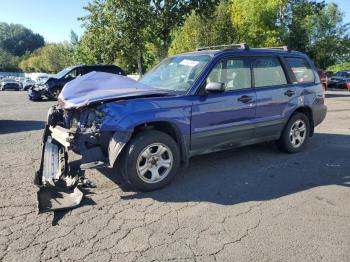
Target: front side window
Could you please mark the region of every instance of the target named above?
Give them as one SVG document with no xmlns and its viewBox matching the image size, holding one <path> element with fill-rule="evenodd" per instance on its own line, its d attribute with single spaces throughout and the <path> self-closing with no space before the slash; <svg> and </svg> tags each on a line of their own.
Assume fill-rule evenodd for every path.
<svg viewBox="0 0 350 262">
<path fill-rule="evenodd" d="M 243 89 L 247 89 L 251 88 L 251 76 L 250 65 L 249 60 L 242 58 L 233 58 L 231 59 L 227 59 L 223 60 L 216 65 L 212 70 L 208 76 L 206 81 L 207 83 L 214 82 L 224 83 L 225 91 L 231 91 Z"/>
<path fill-rule="evenodd" d="M 139 80 L 142 83 L 151 87 L 176 91 L 182 91 L 184 92 L 190 89 L 197 78 L 201 73 L 210 60 L 210 56 L 206 55 L 182 55 L 168 58 L 164 60 L 158 65 Z"/>
<path fill-rule="evenodd" d="M 69 73 L 65 75 L 65 78 L 76 78 L 78 73 L 78 70 L 77 69 L 73 69 L 73 70 L 69 72 Z"/>
<path fill-rule="evenodd" d="M 253 64 L 254 79 L 255 81 L 255 87 L 263 87 L 276 86 L 285 85 L 287 84 L 287 80 L 283 69 L 278 59 L 274 57 L 260 57 L 262 58 L 258 58 L 254 59 Z"/>
<path fill-rule="evenodd" d="M 311 83 L 315 81 L 315 77 L 313 71 L 310 66 L 308 62 L 304 59 L 300 58 L 286 58 L 286 61 L 289 66 L 294 74 L 298 83 Z"/>
</svg>

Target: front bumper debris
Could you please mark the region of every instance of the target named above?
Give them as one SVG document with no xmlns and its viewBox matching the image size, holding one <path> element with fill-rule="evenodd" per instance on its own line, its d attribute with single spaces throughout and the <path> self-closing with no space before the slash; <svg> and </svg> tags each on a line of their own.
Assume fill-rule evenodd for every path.
<svg viewBox="0 0 350 262">
<path fill-rule="evenodd" d="M 40 167 L 35 176 L 34 182 L 39 188 L 38 193 L 37 191 L 39 213 L 70 208 L 78 206 L 83 198 L 83 194 L 78 187 L 78 183 L 80 178 L 78 174 L 73 176 L 69 172 L 68 157 L 67 150 L 70 145 L 69 141 L 72 137 L 71 133 L 66 133 L 64 129 L 57 126 L 55 128 L 47 126 L 46 125 L 43 140 L 42 153 Z"/>
</svg>

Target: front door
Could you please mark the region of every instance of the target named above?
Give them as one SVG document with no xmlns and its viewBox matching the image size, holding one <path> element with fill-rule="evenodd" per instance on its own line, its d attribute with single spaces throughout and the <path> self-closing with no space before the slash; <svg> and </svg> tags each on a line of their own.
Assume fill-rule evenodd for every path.
<svg viewBox="0 0 350 262">
<path fill-rule="evenodd" d="M 225 88 L 225 92 L 215 93 L 206 93 L 198 96 L 194 99 L 192 111 L 191 132 L 191 150 L 193 154 L 198 154 L 211 152 L 224 149 L 229 147 L 238 146 L 253 138 L 254 128 L 253 122 L 255 117 L 256 103 L 256 95 L 251 83 L 251 75 L 250 62 L 249 58 L 225 58 L 218 62 L 208 75 L 203 86 L 210 82 L 219 82 L 224 84 Z"/>
</svg>

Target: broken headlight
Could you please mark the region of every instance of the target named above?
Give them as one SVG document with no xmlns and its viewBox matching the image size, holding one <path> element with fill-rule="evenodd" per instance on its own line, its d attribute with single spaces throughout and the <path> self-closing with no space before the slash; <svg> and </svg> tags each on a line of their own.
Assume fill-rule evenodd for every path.
<svg viewBox="0 0 350 262">
<path fill-rule="evenodd" d="M 80 128 L 93 128 L 93 127 L 97 130 L 99 129 L 101 125 L 105 114 L 102 112 L 92 108 L 88 109 L 87 109 L 81 112 L 80 119 L 80 124 L 79 122 Z"/>
</svg>

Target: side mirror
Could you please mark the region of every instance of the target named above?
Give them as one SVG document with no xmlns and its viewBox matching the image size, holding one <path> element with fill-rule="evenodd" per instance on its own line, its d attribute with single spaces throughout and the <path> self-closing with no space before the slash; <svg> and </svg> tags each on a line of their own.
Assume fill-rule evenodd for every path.
<svg viewBox="0 0 350 262">
<path fill-rule="evenodd" d="M 224 92 L 225 90 L 225 84 L 220 82 L 209 82 L 211 83 L 207 83 L 205 87 L 205 91 L 208 93 L 213 93 Z"/>
</svg>

